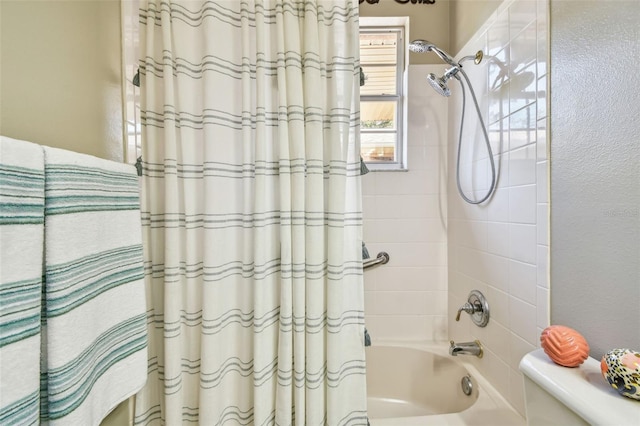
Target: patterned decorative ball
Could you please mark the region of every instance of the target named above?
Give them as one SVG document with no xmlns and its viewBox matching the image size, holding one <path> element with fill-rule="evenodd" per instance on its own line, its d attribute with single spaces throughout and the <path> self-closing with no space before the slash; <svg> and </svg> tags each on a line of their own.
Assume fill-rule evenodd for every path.
<svg viewBox="0 0 640 426">
<path fill-rule="evenodd" d="M 565 326 L 557 325 L 553 325 L 544 329 L 540 337 L 541 345 L 544 351 L 549 357 L 553 361 L 557 364 L 567 367 L 576 367 L 582 364 L 588 358 L 590 349 L 588 343 L 580 333 L 573 329 Z"/>
<path fill-rule="evenodd" d="M 602 374 L 609 384 L 614 388 L 622 395 L 633 399 L 640 400 L 640 353 L 629 349 L 619 348 L 607 352 L 603 357 L 601 361 L 601 368 Z"/>
</svg>

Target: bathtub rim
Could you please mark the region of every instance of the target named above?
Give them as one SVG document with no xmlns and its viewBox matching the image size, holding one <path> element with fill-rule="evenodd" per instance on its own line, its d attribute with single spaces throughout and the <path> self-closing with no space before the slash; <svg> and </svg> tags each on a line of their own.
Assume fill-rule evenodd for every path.
<svg viewBox="0 0 640 426">
<path fill-rule="evenodd" d="M 405 344 L 392 345 L 388 344 L 377 344 L 367 349 L 367 396 L 386 400 L 401 401 L 421 406 L 431 413 L 417 414 L 408 417 L 436 416 L 460 413 L 473 406 L 477 401 L 480 394 L 475 376 L 469 369 L 448 354 L 444 355 L 440 351 L 411 347 Z M 461 381 L 464 376 L 470 376 L 474 388 L 471 394 L 467 396 L 462 394 Z M 380 361 L 397 361 L 390 365 L 380 364 Z M 433 369 L 433 362 L 438 363 L 442 369 Z M 415 377 L 422 377 L 426 379 L 413 383 Z M 408 385 L 403 379 L 410 380 Z M 372 368 L 372 361 L 377 367 Z M 403 378 L 398 381 L 398 375 Z M 406 373 L 410 377 L 404 377 Z"/>
<path fill-rule="evenodd" d="M 466 359 L 468 356 L 453 357 L 448 353 L 449 341 L 444 341 L 386 340 L 376 340 L 372 341 L 371 347 L 396 347 L 416 349 L 434 353 L 449 358 L 460 364 L 468 371 L 478 388 L 478 398 L 470 407 L 457 413 L 453 413 L 437 415 L 409 417 L 395 419 L 400 419 L 407 424 L 425 424 L 432 418 L 464 416 L 469 415 L 478 410 L 484 410 L 493 408 L 497 409 L 505 409 L 520 419 L 522 425 L 526 425 L 526 420 L 495 388 L 480 372 L 473 363 L 471 359 Z M 399 423 L 394 423 L 394 419 L 378 419 L 372 418 L 372 426 L 378 425 L 382 426 L 384 425 L 401 424 Z"/>
<path fill-rule="evenodd" d="M 526 377 L 560 402 L 570 411 L 592 425 L 626 425 L 635 414 L 640 414 L 640 402 L 631 399 L 618 394 L 606 381 L 602 376 L 600 362 L 589 356 L 582 365 L 574 368 L 564 367 L 554 363 L 545 353 L 543 349 L 537 349 L 524 356 L 520 363 L 520 369 Z M 581 390 L 580 398 L 575 397 L 576 388 Z"/>
</svg>

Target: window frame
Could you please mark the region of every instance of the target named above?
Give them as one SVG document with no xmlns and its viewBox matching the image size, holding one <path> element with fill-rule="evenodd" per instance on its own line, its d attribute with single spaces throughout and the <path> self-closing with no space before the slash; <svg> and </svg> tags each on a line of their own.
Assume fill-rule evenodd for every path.
<svg viewBox="0 0 640 426">
<path fill-rule="evenodd" d="M 396 51 L 396 93 L 392 95 L 360 95 L 360 102 L 394 102 L 396 107 L 395 127 L 393 131 L 396 135 L 395 148 L 395 161 L 376 162 L 364 160 L 367 166 L 371 171 L 388 170 L 407 170 L 406 129 L 406 100 L 405 91 L 406 85 L 407 51 L 406 47 L 407 21 L 397 18 L 366 18 L 361 16 L 359 34 L 392 33 L 398 34 L 398 41 Z M 378 129 L 365 129 L 361 126 L 360 133 L 374 134 L 379 133 L 392 133 L 388 130 Z M 388 66 L 386 63 L 378 66 Z"/>
</svg>

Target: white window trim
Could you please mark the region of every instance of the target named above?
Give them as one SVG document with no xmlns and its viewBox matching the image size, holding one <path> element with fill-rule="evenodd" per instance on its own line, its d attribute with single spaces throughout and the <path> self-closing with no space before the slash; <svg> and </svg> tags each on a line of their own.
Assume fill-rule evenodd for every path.
<svg viewBox="0 0 640 426">
<path fill-rule="evenodd" d="M 408 143 L 407 138 L 407 111 L 408 107 L 407 90 L 409 56 L 406 39 L 409 32 L 409 17 L 360 17 L 360 28 L 365 29 L 382 29 L 386 28 L 402 30 L 398 53 L 398 66 L 397 70 L 400 75 L 397 88 L 400 99 L 398 103 L 400 111 L 398 111 L 397 120 L 397 133 L 398 137 L 397 144 L 397 155 L 398 161 L 391 163 L 386 163 L 366 162 L 367 168 L 371 171 L 408 171 L 407 152 Z M 367 96 L 366 100 L 372 101 L 376 101 L 376 96 Z M 388 100 L 388 98 L 380 97 L 380 100 Z"/>
</svg>

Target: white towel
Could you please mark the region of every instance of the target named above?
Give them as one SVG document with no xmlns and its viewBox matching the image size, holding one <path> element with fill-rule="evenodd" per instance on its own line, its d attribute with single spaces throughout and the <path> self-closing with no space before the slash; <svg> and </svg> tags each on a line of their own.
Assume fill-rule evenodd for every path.
<svg viewBox="0 0 640 426">
<path fill-rule="evenodd" d="M 41 329 L 40 325 L 42 282 L 42 265 L 44 230 L 44 166 L 43 151 L 41 146 L 0 136 L 0 378 L 0 424 L 38 425 L 39 419 L 40 395 L 40 363 Z"/>
<path fill-rule="evenodd" d="M 147 354 L 146 315 L 138 179 L 134 166 L 117 163 L 63 150 L 45 147 L 45 275 L 47 409 L 45 417 L 51 424 L 70 425 L 97 425 L 115 406 L 141 389 L 147 378 Z"/>
</svg>

